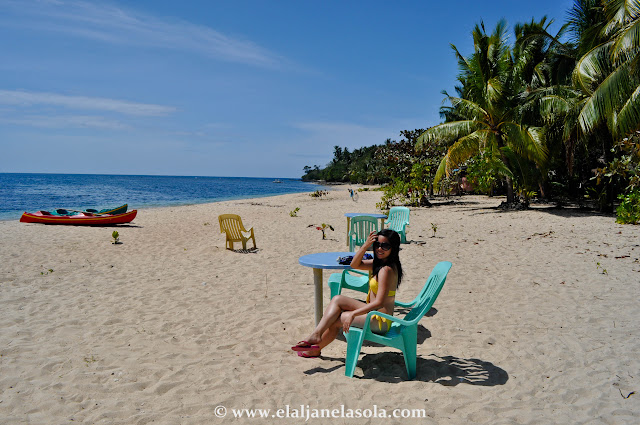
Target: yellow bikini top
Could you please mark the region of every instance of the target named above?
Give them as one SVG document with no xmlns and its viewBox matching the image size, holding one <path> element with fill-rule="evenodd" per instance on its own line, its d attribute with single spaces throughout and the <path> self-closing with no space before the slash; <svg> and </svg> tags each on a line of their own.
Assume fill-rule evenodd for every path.
<svg viewBox="0 0 640 425">
<path fill-rule="evenodd" d="M 375 277 L 371 276 L 369 281 L 369 285 L 370 291 L 374 293 L 374 295 L 377 295 L 378 287 L 378 282 Z M 387 296 L 395 296 L 396 292 L 397 291 L 389 291 Z M 368 303 L 370 299 L 370 293 L 368 293 L 367 296 L 366 302 Z"/>
</svg>

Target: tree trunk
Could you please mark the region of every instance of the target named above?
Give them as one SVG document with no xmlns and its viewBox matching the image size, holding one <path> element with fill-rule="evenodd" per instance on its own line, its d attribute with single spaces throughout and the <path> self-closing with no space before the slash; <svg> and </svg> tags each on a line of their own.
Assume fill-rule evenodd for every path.
<svg viewBox="0 0 640 425">
<path fill-rule="evenodd" d="M 500 154 L 501 159 L 505 165 L 507 169 L 512 170 L 512 168 L 508 159 L 502 150 L 503 146 L 504 148 L 504 143 L 502 139 L 502 135 L 499 134 L 497 138 L 497 142 Z M 513 182 L 510 176 L 505 176 L 506 180 L 507 188 L 507 203 L 512 204 L 514 200 Z"/>
<path fill-rule="evenodd" d="M 545 187 L 547 185 L 542 182 L 539 182 L 540 198 L 546 198 L 546 194 Z"/>
<path fill-rule="evenodd" d="M 507 176 L 506 175 L 507 191 L 507 203 L 511 204 L 515 201 L 514 200 L 513 181 L 512 181 L 511 177 Z"/>
</svg>

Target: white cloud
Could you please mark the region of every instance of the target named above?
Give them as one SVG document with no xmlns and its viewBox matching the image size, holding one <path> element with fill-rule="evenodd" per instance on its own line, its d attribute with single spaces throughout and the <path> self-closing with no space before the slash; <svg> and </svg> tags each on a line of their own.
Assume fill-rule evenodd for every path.
<svg viewBox="0 0 640 425">
<path fill-rule="evenodd" d="M 92 116 L 44 116 L 32 115 L 18 118 L 10 118 L 0 117 L 0 123 L 23 126 L 53 129 L 78 128 L 96 128 L 106 130 L 124 130 L 130 127 L 114 120 L 105 119 L 104 117 Z"/>
<path fill-rule="evenodd" d="M 115 112 L 126 115 L 143 116 L 163 116 L 175 112 L 175 108 L 166 106 L 140 103 L 106 98 L 78 96 L 71 96 L 45 92 L 12 91 L 4 90 L 0 90 L 0 104 L 21 106 L 26 107 L 41 105 L 46 105 L 59 106 L 71 109 L 84 110 L 97 110 Z"/>
<path fill-rule="evenodd" d="M 27 20 L 21 22 L 5 21 L 5 24 L 13 26 L 20 25 L 31 31 L 53 31 L 79 37 L 112 43 L 191 51 L 207 56 L 226 61 L 237 62 L 264 67 L 278 67 L 285 59 L 250 41 L 230 37 L 209 27 L 178 20 L 164 20 L 132 10 L 127 10 L 100 2 L 71 1 L 40 2 L 36 3 L 23 1 L 18 2 L 12 1 L 0 3 L 0 10 L 3 6 L 12 8 L 16 14 Z"/>
</svg>

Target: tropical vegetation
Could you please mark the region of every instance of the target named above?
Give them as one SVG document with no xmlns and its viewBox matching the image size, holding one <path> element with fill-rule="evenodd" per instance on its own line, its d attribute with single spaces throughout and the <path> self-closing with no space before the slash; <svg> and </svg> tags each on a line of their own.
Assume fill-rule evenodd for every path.
<svg viewBox="0 0 640 425">
<path fill-rule="evenodd" d="M 600 211 L 613 211 L 616 202 L 620 202 L 624 211 L 639 211 L 638 158 L 634 151 L 640 132 L 640 0 L 574 0 L 566 21 L 556 33 L 549 32 L 553 22 L 546 17 L 514 25 L 511 40 L 506 21 L 501 21 L 489 31 L 481 21 L 472 31 L 473 52 L 465 57 L 457 47 L 451 45 L 458 62 L 458 75 L 454 93 L 443 92 L 447 105 L 440 108 L 442 123 L 431 128 L 401 131 L 401 139 L 350 151 L 345 148 L 334 147 L 334 160 L 324 168 L 305 167 L 304 179 L 387 184 L 387 202 L 419 203 L 425 196 L 458 190 L 462 176 L 480 193 L 506 194 L 508 207 L 525 202 L 534 196 L 560 200 L 591 200 Z"/>
</svg>

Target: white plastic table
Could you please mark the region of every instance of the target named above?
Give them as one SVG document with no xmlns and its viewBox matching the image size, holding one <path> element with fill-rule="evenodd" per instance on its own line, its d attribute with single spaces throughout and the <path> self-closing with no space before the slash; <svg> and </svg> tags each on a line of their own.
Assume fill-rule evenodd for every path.
<svg viewBox="0 0 640 425">
<path fill-rule="evenodd" d="M 349 246 L 349 240 L 350 224 L 351 218 L 361 216 L 366 216 L 375 218 L 380 219 L 380 230 L 384 229 L 384 222 L 388 215 L 383 214 L 371 213 L 344 213 L 345 217 L 347 217 L 347 232 L 346 245 Z"/>
<path fill-rule="evenodd" d="M 315 322 L 317 326 L 323 314 L 323 269 L 339 270 L 350 269 L 349 265 L 343 265 L 338 263 L 338 257 L 353 256 L 354 252 L 325 252 L 321 253 L 308 254 L 299 258 L 299 265 L 313 268 L 314 283 L 315 289 Z"/>
</svg>

